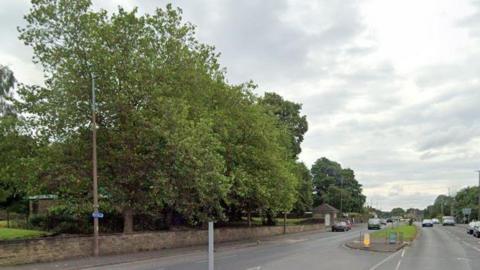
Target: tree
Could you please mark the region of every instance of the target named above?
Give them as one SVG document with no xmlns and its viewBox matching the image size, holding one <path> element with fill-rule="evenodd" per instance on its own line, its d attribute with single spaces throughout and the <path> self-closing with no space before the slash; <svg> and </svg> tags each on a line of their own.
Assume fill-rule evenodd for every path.
<svg viewBox="0 0 480 270">
<path fill-rule="evenodd" d="M 393 216 L 402 217 L 404 216 L 406 212 L 405 211 L 403 208 L 393 208 L 391 211 L 391 215 Z"/>
<path fill-rule="evenodd" d="M 287 128 L 291 135 L 292 153 L 295 158 L 301 151 L 301 144 L 304 139 L 304 135 L 308 129 L 308 123 L 305 115 L 302 116 L 300 112 L 303 105 L 296 103 L 284 99 L 279 95 L 272 92 L 266 92 L 259 102 L 266 107 L 268 112 L 276 116 L 283 125 Z"/>
<path fill-rule="evenodd" d="M 12 90 L 15 86 L 16 80 L 12 71 L 6 66 L 0 65 L 0 117 L 5 114 L 11 112 L 11 106 L 7 103 L 7 99 L 10 97 Z"/>
<path fill-rule="evenodd" d="M 252 84 L 228 85 L 213 47 L 199 43 L 195 38 L 194 25 L 182 22 L 181 11 L 168 5 L 165 9 L 157 9 L 154 14 L 138 15 L 136 9 L 128 12 L 121 8 L 110 16 L 104 9 L 98 12 L 91 11 L 91 1 L 44 0 L 34 1 L 30 13 L 26 15 L 27 26 L 21 30 L 20 38 L 34 49 L 35 58 L 42 64 L 46 78 L 45 87 L 23 86 L 18 90 L 22 101 L 17 102 L 18 108 L 28 116 L 27 121 L 35 131 L 35 138 L 46 143 L 38 188 L 58 194 L 61 201 L 78 212 L 91 206 L 91 118 L 90 89 L 93 75 L 97 86 L 97 129 L 99 186 L 101 207 L 115 209 L 123 214 L 125 232 L 133 231 L 134 215 L 149 212 L 161 212 L 170 217 L 178 215 L 192 225 L 200 224 L 212 219 L 223 220 L 246 211 L 290 211 L 295 203 L 299 179 L 295 175 L 296 165 L 289 148 L 289 129 L 280 124 L 276 116 L 268 113 L 257 97 L 252 94 Z"/>
<path fill-rule="evenodd" d="M 294 206 L 294 212 L 301 214 L 311 209 L 313 204 L 313 198 L 312 194 L 313 190 L 312 177 L 310 171 L 304 163 L 296 163 L 296 175 L 299 180 L 300 178 L 300 182 L 298 185 L 297 192 L 298 196 Z"/>
<path fill-rule="evenodd" d="M 471 187 L 466 187 L 458 192 L 455 197 L 455 214 L 462 218 L 464 217 L 462 209 L 467 208 L 471 208 L 471 215 L 468 217 L 470 221 L 474 219 L 478 221 L 478 204 L 479 188 L 475 186 Z"/>
<path fill-rule="evenodd" d="M 220 202 L 225 198 L 230 182 L 223 174 L 224 166 L 220 152 L 221 145 L 214 133 L 211 120 L 202 118 L 185 96 L 187 91 L 196 92 L 198 98 L 222 77 L 212 48 L 198 43 L 194 38 L 193 26 L 181 22 L 180 11 L 168 6 L 165 10 L 159 9 L 152 15 L 137 16 L 137 11 L 127 12 L 122 9 L 110 16 L 104 11 L 92 12 L 89 0 L 75 1 L 34 1 L 30 13 L 26 15 L 27 27 L 21 30 L 20 39 L 34 48 L 35 57 L 43 66 L 46 77 L 45 87 L 31 86 L 23 87 L 19 92 L 25 103 L 20 106 L 23 112 L 34 115 L 28 119 L 42 139 L 53 142 L 50 146 L 56 170 L 48 169 L 43 186 L 53 187 L 63 200 L 71 200 L 63 194 L 76 194 L 77 199 L 83 202 L 91 196 L 90 175 L 90 89 L 92 73 L 96 78 L 97 90 L 99 174 L 100 187 L 107 195 L 101 200 L 116 206 L 124 215 L 124 232 L 131 232 L 134 213 L 142 213 L 153 207 L 170 207 L 183 214 L 193 223 L 221 213 Z"/>
<path fill-rule="evenodd" d="M 318 205 L 325 202 L 345 211 L 350 212 L 362 212 L 366 197 L 362 193 L 362 187 L 355 178 L 354 171 L 350 169 L 343 169 L 340 164 L 323 157 L 317 160 L 310 169 L 313 176 L 313 183 L 316 194 L 314 197 L 314 205 Z"/>
</svg>

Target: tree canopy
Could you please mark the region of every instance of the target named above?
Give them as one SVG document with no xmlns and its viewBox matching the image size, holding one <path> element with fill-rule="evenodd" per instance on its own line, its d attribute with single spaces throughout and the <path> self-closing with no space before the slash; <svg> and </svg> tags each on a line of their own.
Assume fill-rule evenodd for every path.
<svg viewBox="0 0 480 270">
<path fill-rule="evenodd" d="M 250 211 L 290 211 L 296 203 L 299 210 L 309 208 L 309 177 L 303 166 L 295 161 L 307 126 L 305 117 L 298 114 L 301 106 L 273 94 L 260 98 L 253 94 L 254 86 L 250 83 L 231 85 L 226 82 L 224 69 L 218 64 L 218 54 L 213 47 L 199 42 L 195 37 L 195 27 L 183 21 L 181 10 L 168 5 L 152 14 L 139 15 L 136 9 L 129 11 L 120 8 L 110 15 L 106 10 L 94 11 L 89 0 L 70 1 L 34 0 L 30 11 L 25 17 L 27 25 L 20 29 L 20 39 L 33 48 L 35 60 L 43 66 L 46 86 L 26 85 L 19 87 L 16 107 L 26 117 L 25 122 L 34 132 L 31 137 L 41 146 L 42 159 L 37 159 L 38 175 L 34 192 L 58 194 L 60 200 L 74 212 L 91 211 L 91 85 L 94 78 L 96 86 L 96 95 L 99 189 L 101 194 L 100 208 L 123 213 L 126 224 L 131 221 L 132 214 L 151 213 L 164 213 L 168 217 L 179 216 L 190 224 L 233 218 L 235 214 Z"/>
<path fill-rule="evenodd" d="M 313 176 L 313 183 L 316 194 L 314 197 L 314 205 L 318 205 L 322 203 L 328 203 L 345 212 L 362 212 L 366 198 L 362 193 L 362 185 L 356 180 L 354 172 L 352 169 L 343 169 L 339 163 L 323 157 L 315 162 L 311 168 L 311 172 Z"/>
</svg>

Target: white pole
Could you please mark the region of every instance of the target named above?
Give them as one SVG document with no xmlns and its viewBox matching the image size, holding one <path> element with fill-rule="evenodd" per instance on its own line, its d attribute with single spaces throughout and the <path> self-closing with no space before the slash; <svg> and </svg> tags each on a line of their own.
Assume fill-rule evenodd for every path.
<svg viewBox="0 0 480 270">
<path fill-rule="evenodd" d="M 211 220 L 208 224 L 208 242 L 209 240 L 208 247 L 208 270 L 214 270 L 214 224 Z"/>
</svg>

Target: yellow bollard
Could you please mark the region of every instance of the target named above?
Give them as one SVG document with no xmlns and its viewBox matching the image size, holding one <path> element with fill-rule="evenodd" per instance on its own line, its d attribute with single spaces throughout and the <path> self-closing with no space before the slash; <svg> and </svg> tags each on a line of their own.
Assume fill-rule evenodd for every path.
<svg viewBox="0 0 480 270">
<path fill-rule="evenodd" d="M 364 235 L 364 239 L 363 243 L 365 247 L 369 247 L 370 245 L 370 237 L 369 233 L 365 233 Z"/>
</svg>

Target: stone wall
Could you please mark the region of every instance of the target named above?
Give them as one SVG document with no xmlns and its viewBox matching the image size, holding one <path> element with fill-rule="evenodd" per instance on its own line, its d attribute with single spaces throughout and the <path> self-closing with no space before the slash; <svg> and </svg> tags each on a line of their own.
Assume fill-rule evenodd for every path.
<svg viewBox="0 0 480 270">
<path fill-rule="evenodd" d="M 91 256 L 93 251 L 93 238 L 89 236 L 85 237 L 56 237 L 26 240 L 0 241 L 0 265 L 7 265 L 51 261 L 79 257 Z M 208 232 L 205 230 L 190 230 L 188 231 L 170 231 L 145 233 L 123 234 L 102 235 L 99 240 L 100 248 L 100 254 L 104 255 L 128 253 L 200 245 L 206 245 L 208 241 Z M 274 226 L 270 227 L 236 228 L 220 228 L 215 230 L 215 243 L 249 239 L 254 239 L 282 234 L 284 233 L 284 227 L 280 226 Z M 286 226 L 286 233 L 295 233 L 316 230 L 324 230 L 323 224 L 315 224 L 313 225 Z"/>
</svg>

